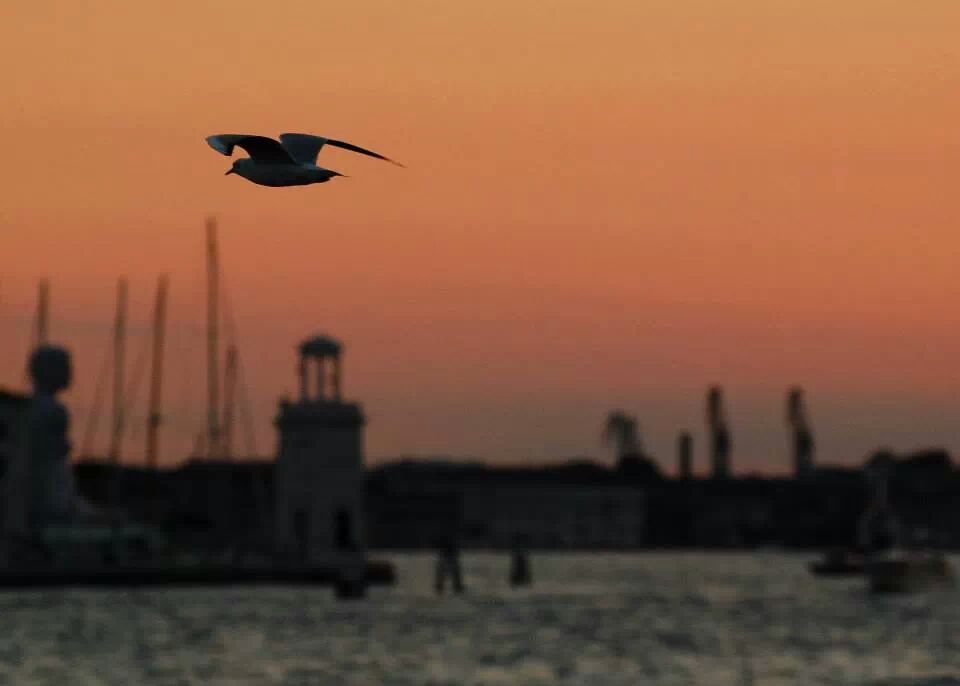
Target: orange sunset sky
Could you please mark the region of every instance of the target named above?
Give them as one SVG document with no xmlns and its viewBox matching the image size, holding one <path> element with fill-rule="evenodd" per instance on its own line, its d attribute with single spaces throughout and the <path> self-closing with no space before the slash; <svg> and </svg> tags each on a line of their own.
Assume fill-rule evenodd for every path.
<svg viewBox="0 0 960 686">
<path fill-rule="evenodd" d="M 954 0 L 724 0 L 253 2 L 4 1 L 0 7 L 0 123 L 4 139 L 0 176 L 0 386 L 21 387 L 38 278 L 52 279 L 51 338 L 74 351 L 77 379 L 65 398 L 74 414 L 73 439 L 79 444 L 110 331 L 116 278 L 126 274 L 131 284 L 130 368 L 145 348 L 156 274 L 171 275 L 171 312 L 162 451 L 168 465 L 184 459 L 203 423 L 203 224 L 207 214 L 218 216 L 225 277 L 235 313 L 261 454 L 275 448 L 271 421 L 278 395 L 295 390 L 293 346 L 306 334 L 326 330 L 346 341 L 345 386 L 369 413 L 368 456 L 372 461 L 403 454 L 468 456 L 511 463 L 610 455 L 599 439 L 605 412 L 620 407 L 638 416 L 646 447 L 672 472 L 676 431 L 694 430 L 697 465 L 704 466 L 704 391 L 711 382 L 725 385 L 738 471 L 784 472 L 788 467 L 783 402 L 789 384 L 805 386 L 821 461 L 856 463 L 877 446 L 960 448 L 960 296 L 957 173 L 960 163 L 960 4 Z M 229 132 L 275 134 L 298 130 L 347 140 L 403 161 L 407 170 L 338 150 L 323 150 L 320 163 L 352 177 L 313 187 L 274 190 L 222 175 L 231 162 L 205 146 L 204 136 Z M 130 417 L 126 458 L 142 459 L 144 389 Z M 105 417 L 96 449 L 107 445 Z"/>
</svg>

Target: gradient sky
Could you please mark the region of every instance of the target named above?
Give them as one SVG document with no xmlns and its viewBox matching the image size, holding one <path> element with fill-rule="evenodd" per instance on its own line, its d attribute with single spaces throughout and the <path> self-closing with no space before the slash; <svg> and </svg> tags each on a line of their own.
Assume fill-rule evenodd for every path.
<svg viewBox="0 0 960 686">
<path fill-rule="evenodd" d="M 805 386 L 822 461 L 856 463 L 878 445 L 904 449 L 937 444 L 960 451 L 960 297 L 957 172 L 960 161 L 960 4 L 953 0 L 750 0 L 464 1 L 154 3 L 5 0 L 0 7 L 3 157 L 0 166 L 0 386 L 22 385 L 37 278 L 52 278 L 52 338 L 74 350 L 78 379 L 68 396 L 79 444 L 110 330 L 116 277 L 131 279 L 131 370 L 144 347 L 155 279 L 161 271 L 171 276 L 171 322 L 162 459 L 171 464 L 184 458 L 203 422 L 203 223 L 208 213 L 219 217 L 223 259 L 262 453 L 273 451 L 272 417 L 278 395 L 295 389 L 293 346 L 306 334 L 326 330 L 346 341 L 345 387 L 369 412 L 368 453 L 372 460 L 403 454 L 449 454 L 516 463 L 589 455 L 610 459 L 599 438 L 605 412 L 618 407 L 638 415 L 646 445 L 671 472 L 676 431 L 694 430 L 698 463 L 703 466 L 704 391 L 711 382 L 725 385 L 733 431 L 735 470 L 777 472 L 788 468 L 783 402 L 789 384 Z M 222 173 L 231 165 L 202 142 L 211 133 L 304 131 L 344 139 L 404 161 L 406 170 L 334 149 L 323 151 L 320 163 L 351 176 L 322 186 L 270 190 Z M 124 451 L 135 461 L 142 455 L 143 389 Z"/>
</svg>

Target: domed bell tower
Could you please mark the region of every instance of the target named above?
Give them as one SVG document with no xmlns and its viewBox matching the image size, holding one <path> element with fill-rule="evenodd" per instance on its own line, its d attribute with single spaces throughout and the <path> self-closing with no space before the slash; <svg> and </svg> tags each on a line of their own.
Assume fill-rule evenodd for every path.
<svg viewBox="0 0 960 686">
<path fill-rule="evenodd" d="M 278 554 L 304 564 L 341 566 L 361 563 L 364 558 L 363 496 L 364 488 L 363 440 L 364 417 L 359 404 L 344 402 L 341 396 L 341 344 L 329 336 L 317 336 L 304 341 L 299 347 L 299 399 L 295 402 L 283 399 L 275 422 L 279 435 L 279 446 L 275 469 L 275 538 Z"/>
</svg>

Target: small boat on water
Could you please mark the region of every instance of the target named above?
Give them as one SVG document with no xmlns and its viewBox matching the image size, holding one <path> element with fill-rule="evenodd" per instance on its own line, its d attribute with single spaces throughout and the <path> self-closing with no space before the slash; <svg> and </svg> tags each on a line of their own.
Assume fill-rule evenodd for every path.
<svg viewBox="0 0 960 686">
<path fill-rule="evenodd" d="M 870 499 L 859 523 L 858 545 L 854 547 L 833 549 L 825 553 L 822 560 L 810 564 L 810 570 L 814 575 L 829 577 L 862 575 L 866 577 L 869 591 L 875 593 L 900 593 L 953 587 L 955 575 L 946 556 L 939 552 L 927 549 L 912 549 L 910 542 L 924 546 L 926 538 L 905 530 L 894 511 L 888 496 L 888 486 L 892 468 L 892 456 L 882 452 L 866 465 L 865 470 Z"/>
<path fill-rule="evenodd" d="M 860 523 L 860 538 L 864 548 L 870 552 L 867 557 L 865 570 L 869 591 L 876 593 L 902 593 L 947 588 L 954 586 L 954 575 L 951 565 L 943 553 L 914 545 L 924 546 L 927 536 L 906 530 L 895 514 L 888 497 L 888 486 L 893 464 L 892 456 L 882 453 L 867 463 L 866 474 L 872 494 L 872 499 Z"/>
<path fill-rule="evenodd" d="M 862 575 L 865 571 L 865 558 L 863 554 L 857 551 L 844 549 L 835 549 L 825 553 L 822 560 L 809 563 L 809 570 L 815 575 L 832 577 Z"/>
<path fill-rule="evenodd" d="M 952 566 L 944 555 L 934 552 L 895 551 L 872 559 L 867 563 L 866 572 L 870 591 L 876 593 L 900 593 L 947 588 L 951 588 L 956 584 Z"/>
</svg>

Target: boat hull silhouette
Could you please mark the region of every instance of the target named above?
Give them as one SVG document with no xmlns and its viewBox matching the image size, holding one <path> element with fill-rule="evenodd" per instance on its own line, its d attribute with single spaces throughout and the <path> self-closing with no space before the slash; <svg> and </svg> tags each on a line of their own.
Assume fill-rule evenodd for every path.
<svg viewBox="0 0 960 686">
<path fill-rule="evenodd" d="M 810 563 L 809 568 L 814 575 L 827 577 L 854 576 L 864 574 L 866 566 L 864 555 L 851 551 L 832 551 L 824 556 L 822 560 Z"/>
<path fill-rule="evenodd" d="M 866 568 L 870 591 L 876 593 L 902 593 L 952 587 L 956 584 L 952 566 L 944 556 L 937 554 L 924 554 L 922 555 L 909 555 L 883 558 L 870 561 Z"/>
</svg>

